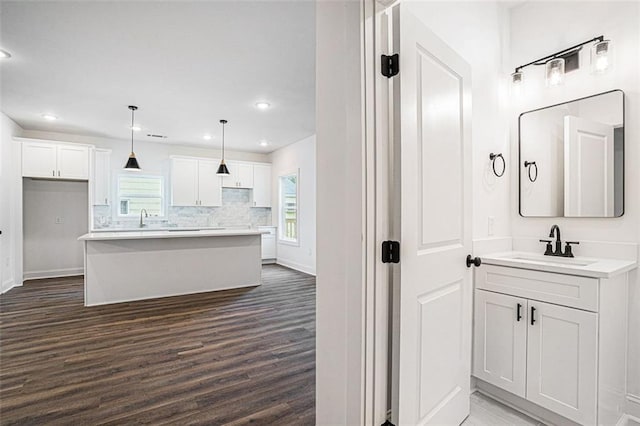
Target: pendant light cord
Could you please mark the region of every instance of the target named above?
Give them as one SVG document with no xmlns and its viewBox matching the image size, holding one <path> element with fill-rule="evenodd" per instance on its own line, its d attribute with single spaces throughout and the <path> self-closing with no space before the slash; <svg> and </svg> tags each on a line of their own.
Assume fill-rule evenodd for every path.
<svg viewBox="0 0 640 426">
<path fill-rule="evenodd" d="M 131 153 L 133 153 L 133 147 L 134 129 L 133 131 L 134 123 L 134 118 L 135 110 L 133 109 L 131 109 L 132 113 L 131 124 Z"/>
</svg>

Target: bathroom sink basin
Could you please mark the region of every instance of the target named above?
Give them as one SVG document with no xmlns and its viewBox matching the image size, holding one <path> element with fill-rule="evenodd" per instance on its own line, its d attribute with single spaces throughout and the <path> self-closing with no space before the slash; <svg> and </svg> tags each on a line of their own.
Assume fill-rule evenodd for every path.
<svg viewBox="0 0 640 426">
<path fill-rule="evenodd" d="M 576 266 L 587 266 L 597 262 L 597 260 L 580 259 L 564 257 L 557 257 L 540 255 L 530 254 L 517 254 L 510 257 L 511 259 L 528 261 L 532 262 L 547 263 Z"/>
</svg>

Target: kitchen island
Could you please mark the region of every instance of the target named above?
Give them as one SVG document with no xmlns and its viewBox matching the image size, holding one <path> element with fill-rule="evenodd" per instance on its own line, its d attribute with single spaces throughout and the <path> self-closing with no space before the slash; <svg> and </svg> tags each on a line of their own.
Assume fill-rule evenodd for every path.
<svg viewBox="0 0 640 426">
<path fill-rule="evenodd" d="M 98 305 L 244 287 L 261 285 L 261 235 L 267 231 L 249 229 L 197 230 L 177 230 L 123 232 L 92 232 L 78 238 L 84 242 L 85 306 Z"/>
</svg>

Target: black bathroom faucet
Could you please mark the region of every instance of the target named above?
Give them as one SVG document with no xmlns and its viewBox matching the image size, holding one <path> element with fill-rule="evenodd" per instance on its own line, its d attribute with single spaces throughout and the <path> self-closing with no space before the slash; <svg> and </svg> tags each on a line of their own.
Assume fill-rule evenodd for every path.
<svg viewBox="0 0 640 426">
<path fill-rule="evenodd" d="M 546 249 L 544 255 L 566 257 L 574 257 L 571 245 L 574 244 L 579 244 L 579 242 L 573 241 L 567 241 L 566 243 L 564 253 L 562 247 L 561 234 L 559 226 L 555 223 L 551 228 L 549 235 L 549 239 L 550 238 L 556 237 L 555 244 L 555 250 L 553 250 L 552 244 L 552 240 L 539 240 L 546 243 Z"/>
</svg>

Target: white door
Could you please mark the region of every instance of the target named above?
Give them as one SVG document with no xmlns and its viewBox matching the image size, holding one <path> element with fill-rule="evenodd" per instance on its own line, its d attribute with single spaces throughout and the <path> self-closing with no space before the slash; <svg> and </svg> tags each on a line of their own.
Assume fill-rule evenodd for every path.
<svg viewBox="0 0 640 426">
<path fill-rule="evenodd" d="M 476 289 L 474 308 L 474 343 L 473 375 L 492 384 L 524 398 L 526 389 L 527 309 L 527 300 L 511 296 Z"/>
<path fill-rule="evenodd" d="M 220 161 L 218 160 L 198 160 L 198 183 L 199 205 L 204 206 L 222 206 L 221 193 L 222 178 L 216 174 Z"/>
<path fill-rule="evenodd" d="M 254 166 L 251 164 L 238 163 L 238 179 L 239 187 L 244 188 L 253 188 L 254 184 Z"/>
<path fill-rule="evenodd" d="M 47 143 L 25 142 L 22 145 L 22 176 L 29 177 L 35 177 L 52 178 L 57 175 L 57 149 L 56 145 Z"/>
<path fill-rule="evenodd" d="M 100 150 L 96 149 L 94 153 L 93 189 L 93 205 L 109 205 L 110 193 L 110 160 L 111 150 Z"/>
<path fill-rule="evenodd" d="M 253 207 L 271 207 L 271 165 L 253 165 Z"/>
<path fill-rule="evenodd" d="M 614 131 L 613 126 L 583 118 L 571 116 L 564 116 L 564 139 L 565 161 L 564 167 L 565 195 L 565 216 L 599 217 L 614 216 Z"/>
<path fill-rule="evenodd" d="M 397 362 L 398 368 L 393 413 L 397 425 L 435 424 L 444 425 L 458 425 L 465 419 L 469 412 L 471 354 L 472 270 L 466 267 L 465 259 L 471 248 L 471 74 L 469 65 L 410 12 L 403 3 L 393 7 L 394 21 L 393 35 L 394 52 L 399 54 L 400 62 L 399 75 L 393 77 L 394 129 L 394 143 L 400 149 L 400 222 L 400 282 L 394 282 L 400 291 L 398 346 Z"/>
<path fill-rule="evenodd" d="M 529 300 L 528 356 L 527 373 L 527 399 L 539 405 L 581 424 L 596 424 L 597 354 L 597 314 L 576 309 Z"/>
<path fill-rule="evenodd" d="M 197 205 L 199 200 L 198 193 L 198 160 L 193 159 L 173 158 L 171 169 L 171 204 L 174 206 L 193 206 Z"/>
<path fill-rule="evenodd" d="M 226 162 L 227 167 L 230 173 L 229 175 L 222 178 L 222 187 L 237 188 L 239 185 L 239 163 L 235 162 Z"/>
<path fill-rule="evenodd" d="M 68 179 L 88 180 L 89 176 L 89 150 L 87 146 L 58 145 L 57 150 L 57 177 Z"/>
</svg>

